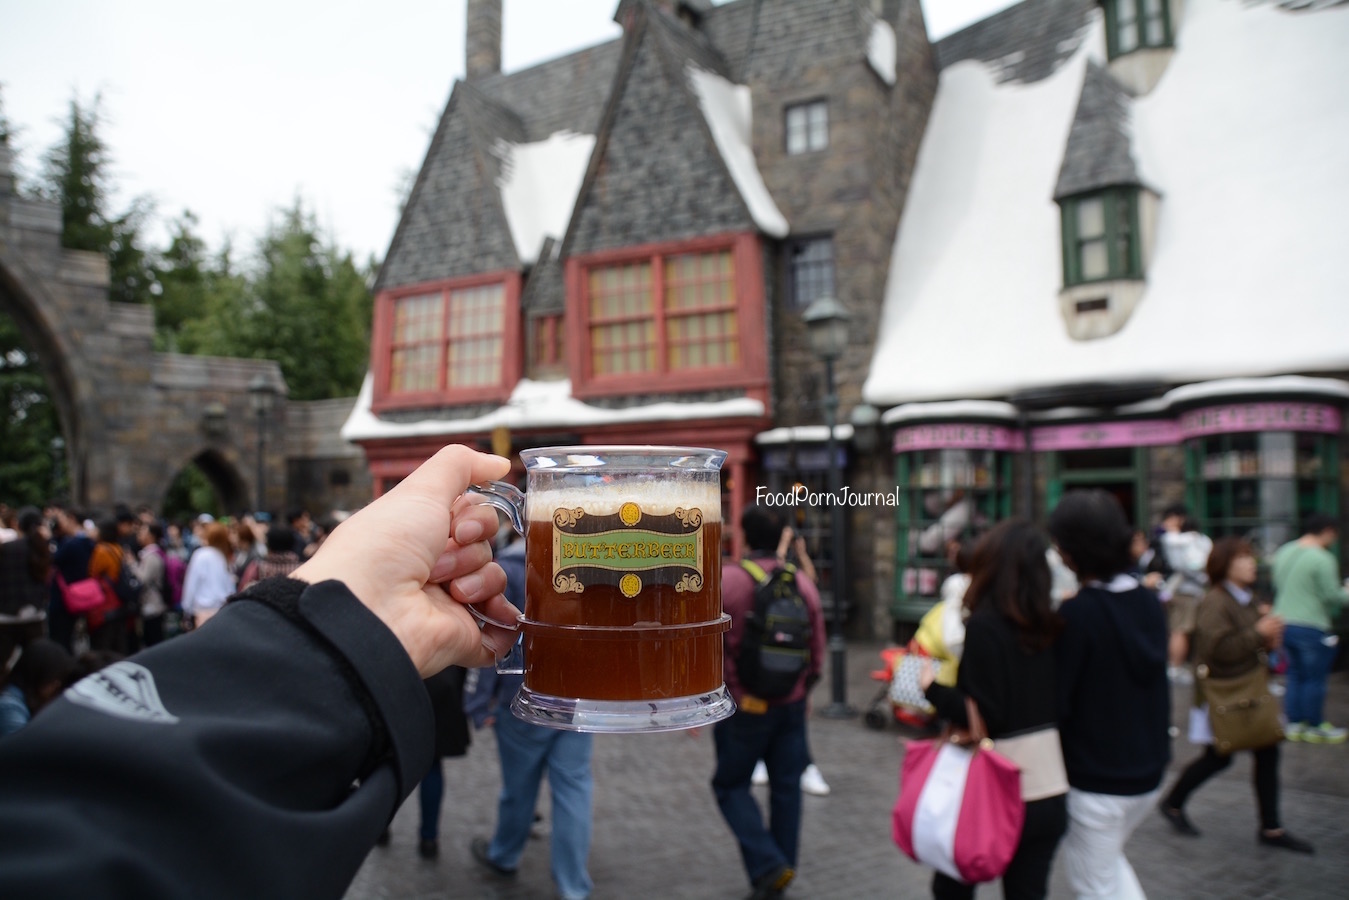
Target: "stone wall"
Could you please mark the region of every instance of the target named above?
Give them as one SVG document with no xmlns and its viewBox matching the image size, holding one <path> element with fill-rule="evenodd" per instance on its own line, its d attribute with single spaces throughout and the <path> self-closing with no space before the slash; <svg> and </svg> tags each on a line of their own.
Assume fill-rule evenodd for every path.
<svg viewBox="0 0 1349 900">
<path fill-rule="evenodd" d="M 253 413 L 247 386 L 261 374 L 277 390 L 276 406 L 265 421 L 265 507 L 279 509 L 288 498 L 286 434 L 291 416 L 314 417 L 303 404 L 288 410 L 285 382 L 276 362 L 154 353 L 154 313 L 149 307 L 108 302 L 108 265 L 101 255 L 65 249 L 60 244 L 60 211 L 54 205 L 15 195 L 0 159 L 0 309 L 11 315 L 41 364 L 64 436 L 73 503 L 106 511 L 118 502 L 159 508 L 173 479 L 186 464 L 196 463 L 213 482 L 226 509 L 232 512 L 255 506 L 259 418 Z M 323 445 L 328 457 L 351 459 Z M 350 493 L 369 486 L 354 478 Z"/>
</svg>

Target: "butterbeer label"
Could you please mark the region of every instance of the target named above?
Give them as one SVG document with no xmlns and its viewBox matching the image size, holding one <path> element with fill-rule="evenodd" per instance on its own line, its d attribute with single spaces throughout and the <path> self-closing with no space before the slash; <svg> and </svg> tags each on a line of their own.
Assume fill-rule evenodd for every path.
<svg viewBox="0 0 1349 900">
<path fill-rule="evenodd" d="M 703 583 L 703 509 L 696 507 L 678 507 L 670 514 L 654 514 L 644 511 L 638 502 L 624 502 L 615 514 L 591 515 L 582 507 L 560 507 L 553 510 L 552 551 L 554 588 L 563 593 L 582 593 L 588 585 L 603 584 L 617 586 L 626 597 L 635 597 L 646 586 L 659 584 L 673 586 L 677 592 L 701 590 Z"/>
</svg>

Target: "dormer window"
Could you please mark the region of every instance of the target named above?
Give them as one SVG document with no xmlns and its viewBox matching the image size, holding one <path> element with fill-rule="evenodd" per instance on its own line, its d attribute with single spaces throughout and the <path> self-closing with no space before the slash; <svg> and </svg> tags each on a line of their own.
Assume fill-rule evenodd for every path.
<svg viewBox="0 0 1349 900">
<path fill-rule="evenodd" d="M 1063 199 L 1061 203 L 1065 286 L 1120 279 L 1141 279 L 1143 275 L 1139 235 L 1138 189 L 1133 187 L 1119 187 Z"/>
<path fill-rule="evenodd" d="M 1173 39 L 1169 11 L 1169 0 L 1105 0 L 1108 53 L 1110 60 L 1142 49 L 1168 47 L 1172 45 Z"/>
</svg>

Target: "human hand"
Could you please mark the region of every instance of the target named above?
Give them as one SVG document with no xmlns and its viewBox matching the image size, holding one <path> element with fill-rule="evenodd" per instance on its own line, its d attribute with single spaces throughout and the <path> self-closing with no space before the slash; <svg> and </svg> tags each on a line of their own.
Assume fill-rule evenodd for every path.
<svg viewBox="0 0 1349 900">
<path fill-rule="evenodd" d="M 1157 572 L 1152 572 L 1145 575 L 1143 583 L 1146 588 L 1156 591 L 1163 581 L 1161 573 Z"/>
<path fill-rule="evenodd" d="M 1273 647 L 1277 646 L 1281 641 L 1284 629 L 1284 622 L 1281 617 L 1273 614 L 1268 614 L 1261 617 L 1256 623 L 1255 628 L 1268 646 Z"/>
<path fill-rule="evenodd" d="M 473 668 L 490 666 L 515 643 L 516 634 L 489 624 L 481 629 L 464 605 L 481 603 L 484 614 L 500 621 L 514 621 L 520 612 L 502 596 L 506 581 L 504 572 L 493 562 L 490 541 L 499 526 L 494 509 L 463 497 L 468 484 L 502 477 L 510 470 L 507 460 L 453 444 L 442 449 L 398 485 L 336 528 L 314 555 L 293 572 L 291 577 L 311 583 L 332 579 L 342 581 L 395 635 L 424 679 L 452 664 Z"/>
</svg>

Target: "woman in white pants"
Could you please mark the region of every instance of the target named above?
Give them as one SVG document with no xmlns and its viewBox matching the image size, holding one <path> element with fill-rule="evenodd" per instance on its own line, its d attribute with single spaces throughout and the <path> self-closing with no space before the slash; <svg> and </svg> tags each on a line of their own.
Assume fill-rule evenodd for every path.
<svg viewBox="0 0 1349 900">
<path fill-rule="evenodd" d="M 1168 637 L 1165 615 L 1155 594 L 1124 573 L 1132 566 L 1132 531 L 1116 498 L 1101 490 L 1070 492 L 1051 514 L 1048 529 L 1065 564 L 1075 572 L 1083 587 L 1059 608 L 1066 627 L 1056 646 L 1059 728 L 1070 790 L 1068 797 L 1069 828 L 1061 846 L 1068 881 L 1077 897 L 1105 900 L 1131 900 L 1145 896 L 1124 854 L 1124 845 L 1135 828 L 1156 804 L 1169 755 L 1170 696 L 1166 669 Z"/>
</svg>

